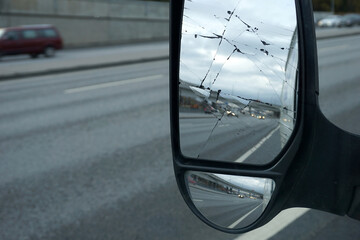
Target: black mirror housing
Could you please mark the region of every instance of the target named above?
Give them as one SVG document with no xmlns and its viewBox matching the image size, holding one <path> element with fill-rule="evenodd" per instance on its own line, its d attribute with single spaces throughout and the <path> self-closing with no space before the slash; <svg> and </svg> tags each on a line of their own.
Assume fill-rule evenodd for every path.
<svg viewBox="0 0 360 240">
<path fill-rule="evenodd" d="M 296 1 L 299 47 L 298 106 L 297 121 L 292 135 L 287 145 L 273 161 L 266 165 L 258 166 L 228 162 L 214 161 L 192 158 L 183 155 L 180 148 L 179 111 L 179 78 L 181 34 L 184 0 L 171 2 L 170 47 L 170 103 L 171 135 L 174 169 L 179 189 L 185 201 L 191 210 L 203 221 L 210 226 L 222 231 L 230 233 L 243 233 L 259 227 L 267 223 L 281 211 L 287 208 L 296 207 L 304 207 L 317 209 L 340 215 L 347 215 L 360 220 L 359 200 L 360 172 L 360 163 L 357 159 L 360 154 L 360 137 L 356 135 L 345 132 L 334 125 L 321 113 L 318 102 L 319 91 L 316 37 L 313 17 L 312 4 L 310 0 Z M 248 226 L 238 229 L 228 229 L 215 224 L 204 217 L 194 204 L 185 181 L 185 176 L 188 171 L 210 172 L 220 174 L 227 174 L 263 178 L 269 178 L 275 181 L 276 185 L 273 195 L 266 209 L 258 219 Z"/>
</svg>

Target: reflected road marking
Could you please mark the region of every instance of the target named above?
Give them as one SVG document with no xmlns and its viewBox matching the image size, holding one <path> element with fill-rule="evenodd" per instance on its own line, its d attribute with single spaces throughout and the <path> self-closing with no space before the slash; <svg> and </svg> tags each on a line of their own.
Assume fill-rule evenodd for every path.
<svg viewBox="0 0 360 240">
<path fill-rule="evenodd" d="M 257 209 L 264 204 L 262 203 L 259 204 L 259 205 L 252 210 L 236 221 L 232 224 L 227 227 L 229 228 L 233 228 L 237 225 L 248 216 Z"/>
<path fill-rule="evenodd" d="M 253 147 L 250 149 L 244 154 L 235 161 L 236 162 L 243 162 L 245 160 L 253 153 L 265 143 L 265 141 L 266 141 L 281 127 L 279 126 L 273 130 L 266 136 L 261 140 Z"/>
<path fill-rule="evenodd" d="M 146 81 L 153 80 L 163 77 L 163 75 L 155 75 L 151 76 L 145 77 L 130 79 L 112 82 L 103 83 L 99 84 L 92 85 L 81 87 L 76 88 L 68 89 L 64 91 L 64 94 L 69 94 L 87 91 L 96 90 L 98 89 L 112 87 L 126 85 L 132 83 L 137 83 Z"/>
</svg>

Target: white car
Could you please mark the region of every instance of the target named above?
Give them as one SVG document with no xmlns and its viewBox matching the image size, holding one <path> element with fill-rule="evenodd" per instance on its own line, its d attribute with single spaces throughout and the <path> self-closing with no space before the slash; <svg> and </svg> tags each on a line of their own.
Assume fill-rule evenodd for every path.
<svg viewBox="0 0 360 240">
<path fill-rule="evenodd" d="M 341 21 L 342 20 L 342 16 L 336 15 L 331 15 L 322 19 L 318 22 L 318 26 L 321 27 L 340 27 Z"/>
</svg>

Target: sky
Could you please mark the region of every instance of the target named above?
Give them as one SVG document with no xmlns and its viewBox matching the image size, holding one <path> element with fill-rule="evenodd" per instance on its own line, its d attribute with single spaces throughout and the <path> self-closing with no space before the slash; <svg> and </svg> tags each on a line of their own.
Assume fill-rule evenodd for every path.
<svg viewBox="0 0 360 240">
<path fill-rule="evenodd" d="M 287 0 L 211 0 L 186 0 L 183 19 L 180 66 L 180 79 L 196 86 L 201 86 L 217 92 L 220 88 L 223 93 L 246 98 L 255 99 L 270 103 L 281 104 L 281 94 L 285 77 L 285 67 L 292 37 L 296 27 L 296 17 L 295 2 Z"/>
</svg>

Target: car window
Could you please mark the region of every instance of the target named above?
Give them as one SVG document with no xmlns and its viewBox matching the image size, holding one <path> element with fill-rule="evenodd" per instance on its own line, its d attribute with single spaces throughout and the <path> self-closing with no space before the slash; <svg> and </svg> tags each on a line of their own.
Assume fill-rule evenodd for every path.
<svg viewBox="0 0 360 240">
<path fill-rule="evenodd" d="M 33 39 L 37 37 L 37 34 L 35 30 L 25 30 L 22 32 L 23 38 L 28 39 Z"/>
<path fill-rule="evenodd" d="M 4 38 L 16 40 L 19 38 L 18 33 L 17 31 L 9 31 L 4 34 Z M 0 35 L 1 37 L 1 33 Z"/>
<path fill-rule="evenodd" d="M 57 37 L 57 34 L 55 30 L 53 29 L 45 29 L 40 32 L 42 32 L 42 36 L 48 38 Z"/>
</svg>

